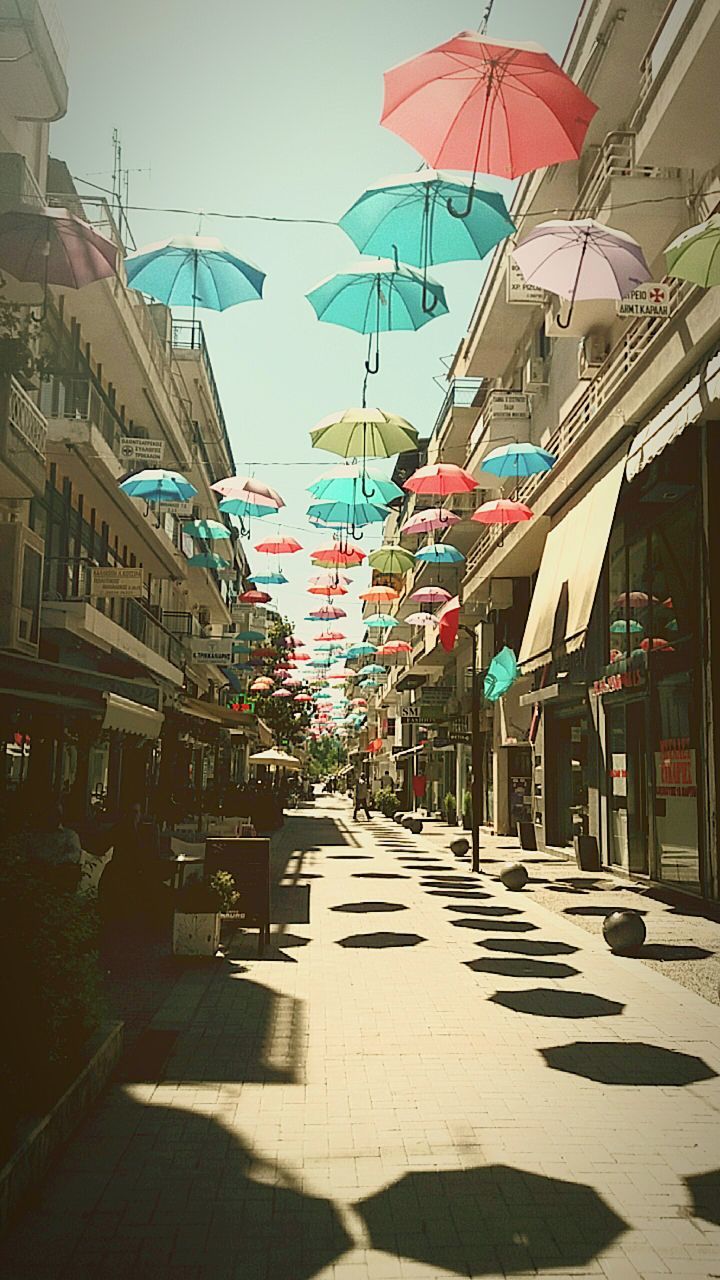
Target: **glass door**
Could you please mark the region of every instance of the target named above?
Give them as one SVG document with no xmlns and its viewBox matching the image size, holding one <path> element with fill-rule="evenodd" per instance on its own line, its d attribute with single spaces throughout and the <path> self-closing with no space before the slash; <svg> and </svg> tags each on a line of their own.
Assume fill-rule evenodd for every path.
<svg viewBox="0 0 720 1280">
<path fill-rule="evenodd" d="M 648 874 L 649 865 L 648 848 L 647 760 L 646 755 L 645 700 L 638 699 L 606 707 L 608 797 L 611 862 L 624 870 L 638 874 Z"/>
</svg>

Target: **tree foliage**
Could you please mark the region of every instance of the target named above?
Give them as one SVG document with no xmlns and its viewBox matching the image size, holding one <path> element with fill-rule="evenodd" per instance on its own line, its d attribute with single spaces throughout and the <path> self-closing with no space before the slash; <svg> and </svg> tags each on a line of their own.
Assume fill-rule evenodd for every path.
<svg viewBox="0 0 720 1280">
<path fill-rule="evenodd" d="M 310 722 L 309 703 L 295 703 L 294 697 L 274 698 L 271 693 L 282 685 L 278 682 L 268 694 L 257 696 L 256 709 L 258 716 L 271 728 L 275 745 L 289 747 L 300 744 L 306 737 Z M 287 619 L 280 618 L 271 627 L 263 650 L 266 655 L 256 673 L 275 677 L 276 668 L 286 660 L 292 651 L 286 643 L 292 636 L 293 628 Z"/>
<path fill-rule="evenodd" d="M 347 762 L 347 751 L 342 742 L 336 737 L 329 735 L 311 741 L 309 749 L 309 767 L 310 775 L 313 780 L 321 779 L 334 773 Z"/>
</svg>

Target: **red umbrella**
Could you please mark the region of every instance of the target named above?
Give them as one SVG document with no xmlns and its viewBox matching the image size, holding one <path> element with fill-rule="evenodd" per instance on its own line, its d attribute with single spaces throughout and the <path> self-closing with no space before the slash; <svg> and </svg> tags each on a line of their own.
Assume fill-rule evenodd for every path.
<svg viewBox="0 0 720 1280">
<path fill-rule="evenodd" d="M 241 603 L 256 604 L 263 604 L 268 602 L 272 599 L 271 594 L 261 591 L 250 589 L 240 595 L 239 600 Z"/>
<path fill-rule="evenodd" d="M 299 702 L 306 703 L 312 702 L 312 697 L 307 694 L 300 693 L 295 695 L 294 700 L 295 702 Z"/>
<path fill-rule="evenodd" d="M 346 637 L 345 633 L 331 630 L 327 630 L 320 633 L 316 636 L 316 641 L 339 641 L 345 639 Z"/>
<path fill-rule="evenodd" d="M 347 616 L 346 611 L 332 606 L 326 606 L 316 611 L 312 612 L 307 616 L 312 620 L 328 621 Z"/>
<path fill-rule="evenodd" d="M 347 588 L 340 583 L 332 584 L 314 585 L 308 586 L 307 590 L 309 594 L 317 595 L 332 596 L 340 596 L 348 594 Z"/>
<path fill-rule="evenodd" d="M 439 626 L 439 636 L 442 647 L 446 652 L 450 652 L 454 647 L 459 626 L 460 604 L 457 596 L 449 600 L 437 614 Z"/>
<path fill-rule="evenodd" d="M 330 546 L 321 548 L 312 552 L 311 557 L 312 562 L 320 566 L 354 567 L 360 565 L 366 558 L 366 554 L 355 547 L 344 547 L 338 544 L 334 544 Z"/>
<path fill-rule="evenodd" d="M 533 518 L 533 511 L 523 503 L 506 499 L 500 499 L 483 503 L 470 518 L 474 521 L 485 524 L 511 525 L 517 523 L 527 521 Z"/>
<path fill-rule="evenodd" d="M 267 540 L 255 545 L 257 551 L 269 554 L 287 554 L 296 552 L 302 550 L 301 546 L 293 537 L 286 537 L 288 538 L 272 539 Z"/>
<path fill-rule="evenodd" d="M 405 139 L 432 167 L 512 178 L 546 166 L 578 158 L 590 123 L 597 108 L 540 45 L 509 43 L 487 38 L 484 33 L 466 31 L 385 73 L 385 97 L 381 123 Z"/>
<path fill-rule="evenodd" d="M 76 289 L 116 273 L 117 249 L 113 242 L 66 209 L 45 207 L 41 209 L 9 211 L 0 215 L 0 269 L 8 272 L 18 280 L 43 284 L 46 291 L 49 284 Z"/>
<path fill-rule="evenodd" d="M 294 658 L 295 662 L 304 662 L 310 660 L 310 656 L 308 653 L 301 651 L 295 651 Z"/>
<path fill-rule="evenodd" d="M 377 652 L 383 652 L 387 654 L 392 654 L 407 653 L 412 651 L 412 645 L 406 641 L 389 641 Z"/>
<path fill-rule="evenodd" d="M 410 492 L 443 496 L 451 494 L 471 491 L 478 487 L 478 482 L 465 470 L 453 463 L 436 463 L 419 469 L 405 482 L 403 487 Z"/>
<path fill-rule="evenodd" d="M 640 648 L 647 652 L 651 650 L 657 650 L 667 652 L 674 652 L 673 646 L 662 637 L 654 637 L 651 639 L 643 639 L 640 643 Z"/>
</svg>

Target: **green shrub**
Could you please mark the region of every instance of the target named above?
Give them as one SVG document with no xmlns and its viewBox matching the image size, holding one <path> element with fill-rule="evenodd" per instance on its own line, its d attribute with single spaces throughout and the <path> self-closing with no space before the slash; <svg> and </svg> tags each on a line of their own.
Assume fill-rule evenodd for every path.
<svg viewBox="0 0 720 1280">
<path fill-rule="evenodd" d="M 376 794 L 375 801 L 375 807 L 379 809 L 384 816 L 388 817 L 392 817 L 397 810 L 397 799 L 395 791 L 391 788 L 383 788 Z"/>
<path fill-rule="evenodd" d="M 472 793 L 468 790 L 463 791 L 463 816 L 464 820 L 471 823 L 472 821 Z"/>
<path fill-rule="evenodd" d="M 221 899 L 221 912 L 226 913 L 232 912 L 236 907 L 240 896 L 236 889 L 234 878 L 230 872 L 220 870 L 214 873 L 210 880 L 210 887 Z"/>
<path fill-rule="evenodd" d="M 98 921 L 94 902 L 86 896 L 60 891 L 49 875 L 27 858 L 20 839 L 0 844 L 0 996 L 7 1021 L 0 1049 L 0 1089 L 3 1099 L 0 1145 L 10 1147 L 18 1120 L 46 1110 L 67 1087 L 82 1064 L 84 1043 L 101 1022 L 105 1011 L 101 972 L 97 957 Z"/>
<path fill-rule="evenodd" d="M 457 807 L 455 797 L 453 793 L 448 792 L 444 797 L 443 806 L 443 811 L 446 822 L 450 825 L 455 825 L 457 818 Z"/>
</svg>

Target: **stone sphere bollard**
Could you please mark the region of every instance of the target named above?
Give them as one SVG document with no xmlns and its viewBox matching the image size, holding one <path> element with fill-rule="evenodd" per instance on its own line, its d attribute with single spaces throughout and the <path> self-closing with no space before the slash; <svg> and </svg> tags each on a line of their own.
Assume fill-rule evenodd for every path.
<svg viewBox="0 0 720 1280">
<path fill-rule="evenodd" d="M 410 829 L 412 833 L 417 835 L 421 833 L 423 829 L 423 821 L 418 818 L 412 818 L 410 825 Z"/>
<path fill-rule="evenodd" d="M 468 852 L 470 845 L 466 837 L 457 837 L 450 842 L 450 850 L 454 855 L 459 857 L 464 855 Z"/>
<path fill-rule="evenodd" d="M 499 874 L 499 877 L 503 885 L 509 890 L 518 891 L 523 889 L 528 881 L 528 872 L 526 867 L 521 863 L 508 863 L 503 866 Z"/>
<path fill-rule="evenodd" d="M 404 811 L 396 811 L 393 816 L 393 820 L 396 824 L 400 824 L 405 816 Z"/>
<path fill-rule="evenodd" d="M 646 939 L 646 927 L 642 916 L 634 910 L 618 910 L 606 916 L 603 922 L 603 935 L 607 944 L 613 953 L 617 954 L 630 953 L 640 948 Z"/>
</svg>

